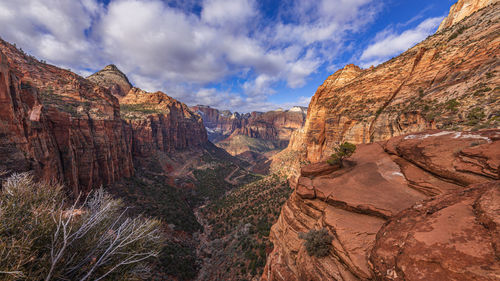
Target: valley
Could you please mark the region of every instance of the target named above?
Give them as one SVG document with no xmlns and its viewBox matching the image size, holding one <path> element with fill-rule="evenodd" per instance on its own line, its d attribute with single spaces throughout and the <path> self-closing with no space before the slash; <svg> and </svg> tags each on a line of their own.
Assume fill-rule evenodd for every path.
<svg viewBox="0 0 500 281">
<path fill-rule="evenodd" d="M 349 64 L 334 72 L 317 88 L 308 106 L 243 113 L 205 105 L 188 105 L 164 92 L 144 90 L 133 85 L 128 76 L 113 63 L 86 77 L 39 60 L 0 38 L 0 193 L 8 196 L 12 189 L 11 180 L 27 174 L 41 186 L 58 183 L 65 199 L 51 204 L 74 207 L 59 214 L 59 218 L 84 217 L 91 209 L 85 196 L 103 190 L 126 207 L 118 218 L 152 218 L 158 225 L 158 251 L 144 258 L 144 266 L 122 274 L 128 280 L 234 280 L 261 281 L 344 280 L 496 280 L 500 275 L 500 66 L 500 1 L 458 0 L 436 32 L 399 55 L 374 67 L 364 68 Z M 27 263 L 0 269 L 0 280 L 36 280 L 18 273 L 24 266 L 46 275 L 46 269 L 36 267 L 36 260 L 52 257 L 52 268 L 55 264 L 52 252 L 32 258 Z M 0 245 L 7 245 L 10 240 L 0 221 Z M 120 235 L 120 230 L 103 231 L 112 241 Z M 348 145 L 353 151 L 339 157 L 341 145 Z M 36 217 L 41 211 L 33 206 L 24 213 Z M 54 246 L 59 231 L 55 235 L 42 241 Z M 90 254 L 89 268 L 101 261 Z M 4 208 L 0 200 L 0 220 Z"/>
</svg>

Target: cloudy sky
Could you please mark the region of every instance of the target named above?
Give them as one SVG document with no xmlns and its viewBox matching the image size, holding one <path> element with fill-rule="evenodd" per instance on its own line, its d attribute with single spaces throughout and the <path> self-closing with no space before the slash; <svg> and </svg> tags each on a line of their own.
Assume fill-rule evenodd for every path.
<svg viewBox="0 0 500 281">
<path fill-rule="evenodd" d="M 111 63 L 116 64 L 129 78 L 134 85 L 149 91 L 160 90 L 190 105 L 201 104 L 244 112 L 255 110 L 261 111 L 296 105 L 307 105 L 316 88 L 332 73 L 346 64 L 353 63 L 365 68 L 378 64 L 406 50 L 435 32 L 441 20 L 447 13 L 454 0 L 250 0 L 1 0 L 0 5 L 0 36 L 40 59 L 86 76 Z"/>
</svg>

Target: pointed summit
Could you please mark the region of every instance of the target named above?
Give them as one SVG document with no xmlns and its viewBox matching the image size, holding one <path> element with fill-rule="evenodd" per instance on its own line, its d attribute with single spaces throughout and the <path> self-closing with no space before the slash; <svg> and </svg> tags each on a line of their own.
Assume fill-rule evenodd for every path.
<svg viewBox="0 0 500 281">
<path fill-rule="evenodd" d="M 112 94 L 120 98 L 126 95 L 133 86 L 129 81 L 127 77 L 123 72 L 119 70 L 117 66 L 113 64 L 109 64 L 101 70 L 91 75 L 87 79 L 99 85 L 109 89 Z"/>
<path fill-rule="evenodd" d="M 443 20 L 438 29 L 440 31 L 453 25 L 457 23 L 466 17 L 485 7 L 494 3 L 498 2 L 500 0 L 458 0 L 450 9 L 449 15 Z"/>
</svg>

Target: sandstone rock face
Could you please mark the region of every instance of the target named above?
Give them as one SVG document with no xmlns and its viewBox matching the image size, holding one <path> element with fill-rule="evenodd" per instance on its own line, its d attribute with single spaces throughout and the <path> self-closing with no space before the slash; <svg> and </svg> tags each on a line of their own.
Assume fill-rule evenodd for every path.
<svg viewBox="0 0 500 281">
<path fill-rule="evenodd" d="M 110 90 L 112 94 L 119 98 L 125 96 L 132 87 L 132 85 L 129 81 L 126 75 L 118 69 L 115 65 L 112 64 L 107 66 L 101 70 L 91 75 L 87 79 Z"/>
<path fill-rule="evenodd" d="M 275 246 L 269 257 L 261 280 L 374 280 L 466 280 L 493 280 L 498 272 L 498 263 L 494 255 L 499 253 L 495 243 L 498 219 L 498 181 L 500 177 L 500 130 L 485 130 L 477 132 L 458 132 L 433 130 L 394 138 L 386 142 L 359 145 L 352 157 L 345 160 L 343 169 L 329 168 L 322 163 L 304 167 L 293 194 L 283 207 L 278 222 L 271 228 L 271 240 Z M 308 255 L 303 241 L 298 237 L 299 233 L 324 227 L 334 237 L 329 255 L 320 259 Z M 469 184 L 486 184 L 482 187 L 470 189 Z M 467 273 L 459 278 L 460 269 Z M 452 215 L 452 220 L 444 222 Z"/>
<path fill-rule="evenodd" d="M 216 109 L 205 106 L 195 106 L 190 108 L 201 115 L 209 135 L 209 139 L 233 155 L 235 155 L 249 151 L 263 152 L 269 150 L 281 149 L 287 147 L 292 134 L 295 130 L 302 127 L 305 121 L 306 112 L 305 108 L 299 107 L 294 107 L 286 112 L 282 110 L 265 112 L 253 112 L 245 114 L 233 113 L 226 111 L 220 111 Z"/>
<path fill-rule="evenodd" d="M 0 152 L 0 168 L 12 171 L 22 171 L 33 170 L 41 179 L 62 181 L 76 194 L 81 191 L 87 192 L 96 187 L 111 184 L 134 173 L 133 161 L 139 156 L 150 157 L 155 150 L 173 155 L 178 151 L 196 149 L 207 142 L 207 135 L 200 116 L 192 113 L 186 105 L 175 100 L 160 92 L 148 93 L 136 88 L 132 88 L 125 75 L 114 66 L 109 66 L 87 80 L 71 72 L 40 62 L 34 58 L 24 54 L 8 43 L 0 41 Z M 119 97 L 121 102 L 112 93 Z"/>
<path fill-rule="evenodd" d="M 13 46 L 0 40 L 1 63 L 0 86 L 0 120 L 1 168 L 13 171 L 34 170 L 37 175 L 46 180 L 54 179 L 65 182 L 76 194 L 81 191 L 86 192 L 95 187 L 110 184 L 119 179 L 133 174 L 131 147 L 131 135 L 126 129 L 126 124 L 120 119 L 118 100 L 105 89 L 87 81 L 75 74 L 41 62 L 20 52 Z"/>
<path fill-rule="evenodd" d="M 202 116 L 203 122 L 206 128 L 207 128 L 209 140 L 215 143 L 222 140 L 226 138 L 230 135 L 237 129 L 247 125 L 249 120 L 253 116 L 250 114 L 246 114 L 240 115 L 238 112 L 232 113 L 226 110 L 220 111 L 217 109 L 208 106 L 198 105 L 191 107 L 191 110 L 197 113 Z M 254 112 L 253 115 L 256 116 L 261 113 Z"/>
<path fill-rule="evenodd" d="M 474 185 L 462 192 L 449 194 L 417 205 L 402 212 L 393 218 L 378 232 L 375 244 L 370 256 L 370 260 L 374 268 L 374 274 L 377 280 L 498 280 L 500 269 L 499 256 L 500 234 L 499 230 L 500 222 L 500 180 Z"/>
<path fill-rule="evenodd" d="M 498 2 L 498 0 L 460 0 L 453 5 L 450 9 L 449 15 L 443 20 L 438 29 L 440 31 L 453 25 L 457 23 L 466 17 L 479 10 L 491 4 Z"/>
<path fill-rule="evenodd" d="M 149 93 L 137 88 L 133 88 L 120 100 L 122 116 L 130 126 L 133 134 L 133 151 L 134 155 L 143 156 L 148 156 L 152 151 L 157 150 L 167 153 L 173 153 L 178 150 L 193 148 L 199 147 L 208 141 L 206 131 L 200 116 L 194 113 L 184 104 L 172 98 L 161 92 Z"/>
<path fill-rule="evenodd" d="M 500 3 L 497 2 L 473 14 L 460 23 L 439 32 L 397 57 L 374 68 L 363 70 L 350 65 L 330 76 L 318 89 L 310 103 L 303 136 L 294 138 L 304 142 L 289 144 L 295 147 L 304 147 L 306 160 L 313 162 L 320 161 L 332 153 L 334 147 L 345 140 L 357 144 L 386 140 L 392 137 L 429 129 L 464 130 L 499 127 L 500 98 L 500 61 L 498 55 L 500 48 L 498 33 L 500 26 Z"/>
</svg>

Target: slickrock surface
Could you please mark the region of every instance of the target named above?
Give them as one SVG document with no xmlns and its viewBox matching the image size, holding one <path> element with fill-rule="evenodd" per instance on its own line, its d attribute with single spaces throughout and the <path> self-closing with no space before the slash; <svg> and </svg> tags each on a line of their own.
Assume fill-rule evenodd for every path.
<svg viewBox="0 0 500 281">
<path fill-rule="evenodd" d="M 126 75 L 115 66 L 112 64 L 107 66 L 101 70 L 91 75 L 87 79 L 110 90 L 112 94 L 119 98 L 125 96 L 133 86 L 129 81 Z"/>
<path fill-rule="evenodd" d="M 373 266 L 376 279 L 383 280 L 498 280 L 500 276 L 500 263 L 498 259 L 500 252 L 500 181 L 493 181 L 472 186 L 463 192 L 448 194 L 414 206 L 402 212 L 393 218 L 378 232 L 374 248 L 371 253 L 370 260 Z"/>
<path fill-rule="evenodd" d="M 460 131 L 475 129 L 500 127 L 500 62 L 499 58 L 500 44 L 498 33 L 500 29 L 500 3 L 497 2 L 473 14 L 452 26 L 444 29 L 397 57 L 374 68 L 363 70 L 350 64 L 329 77 L 318 89 L 311 101 L 302 137 L 295 137 L 300 143 L 290 143 L 294 147 L 304 147 L 306 160 L 313 162 L 320 161 L 332 153 L 333 148 L 341 142 L 347 141 L 358 144 L 386 140 L 392 137 L 430 129 L 439 129 Z M 464 1 L 459 1 L 459 5 L 466 5 Z"/>
<path fill-rule="evenodd" d="M 359 145 L 352 157 L 345 161 L 344 169 L 330 168 L 321 163 L 303 167 L 296 189 L 282 209 L 278 222 L 272 227 L 271 238 L 274 248 L 267 261 L 262 280 L 370 280 L 376 277 L 382 280 L 390 280 L 399 276 L 400 280 L 450 280 L 456 277 L 457 268 L 470 262 L 470 267 L 462 270 L 469 273 L 460 280 L 493 280 L 498 271 L 494 255 L 499 253 L 494 243 L 498 220 L 498 181 L 500 177 L 500 130 L 485 130 L 477 132 L 458 132 L 433 130 L 394 138 L 386 142 Z M 332 249 L 327 257 L 319 258 L 308 256 L 304 246 L 304 241 L 298 238 L 298 233 L 326 227 L 333 237 Z M 469 185 L 483 183 L 488 187 L 469 192 Z M 432 271 L 442 263 L 444 269 L 438 273 Z M 465 241 L 467 246 L 456 247 L 454 251 L 447 251 Z M 451 220 L 445 224 L 439 223 L 450 216 Z M 453 236 L 463 230 L 467 233 L 462 236 Z M 446 230 L 457 221 L 451 233 Z M 431 206 L 445 206 L 443 210 Z M 418 253 L 419 247 L 423 247 L 423 251 Z M 473 209 L 481 211 L 474 214 Z"/>
<path fill-rule="evenodd" d="M 453 25 L 457 23 L 466 17 L 471 15 L 474 12 L 491 4 L 498 2 L 500 0 L 460 0 L 453 5 L 450 9 L 449 15 L 443 20 L 438 29 L 440 31 Z"/>
<path fill-rule="evenodd" d="M 125 123 L 120 119 L 118 100 L 105 89 L 96 85 L 69 71 L 42 63 L 22 53 L 13 46 L 0 40 L 1 65 L 0 70 L 0 124 L 0 169 L 15 171 L 34 170 L 37 175 L 46 180 L 53 179 L 65 182 L 74 192 L 87 191 L 94 187 L 110 184 L 119 179 L 133 174 L 131 147 L 131 137 Z"/>
</svg>

